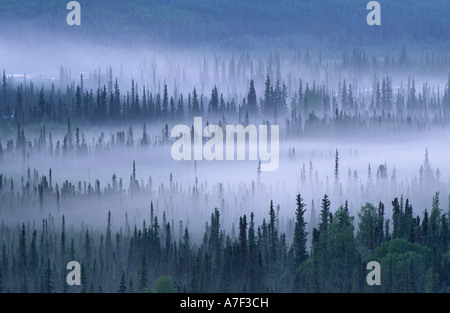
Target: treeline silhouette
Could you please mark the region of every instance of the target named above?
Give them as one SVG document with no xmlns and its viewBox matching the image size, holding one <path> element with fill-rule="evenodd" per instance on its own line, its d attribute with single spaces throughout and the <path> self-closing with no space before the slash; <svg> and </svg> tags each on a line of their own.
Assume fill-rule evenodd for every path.
<svg viewBox="0 0 450 313">
<path fill-rule="evenodd" d="M 312 2 L 288 0 L 279 3 L 268 0 L 251 0 L 243 2 L 236 0 L 213 0 L 205 2 L 190 0 L 173 0 L 169 2 L 158 0 L 146 1 L 130 0 L 125 7 L 120 0 L 101 0 L 94 2 L 81 2 L 83 23 L 87 27 L 71 28 L 66 25 L 66 4 L 51 0 L 41 4 L 30 0 L 20 0 L 12 3 L 2 0 L 0 16 L 6 25 L 25 24 L 36 30 L 48 30 L 54 35 L 63 35 L 74 38 L 81 36 L 86 37 L 97 43 L 119 43 L 127 40 L 128 44 L 157 44 L 164 43 L 170 46 L 181 47 L 213 44 L 228 47 L 261 47 L 261 41 L 265 44 L 284 46 L 298 42 L 308 43 L 317 42 L 335 46 L 362 44 L 372 45 L 394 43 L 405 40 L 433 45 L 444 44 L 449 35 L 447 18 L 449 11 L 446 3 L 435 3 L 431 5 L 424 5 L 419 1 L 411 1 L 401 0 L 393 2 L 381 3 L 382 27 L 369 27 L 366 23 L 366 17 L 369 12 L 366 8 L 367 3 L 354 0 Z M 20 29 L 13 31 L 14 36 L 21 34 Z"/>
<path fill-rule="evenodd" d="M 307 207 L 299 193 L 296 197 L 297 210 L 289 222 L 293 235 L 288 239 L 285 230 L 280 229 L 272 200 L 268 209 L 268 216 L 259 225 L 255 224 L 253 213 L 240 216 L 238 228 L 230 233 L 221 226 L 221 212 L 215 208 L 206 224 L 203 239 L 199 241 L 191 240 L 189 229 L 181 224 L 177 232 L 164 213 L 161 220 L 155 215 L 152 202 L 149 212 L 149 221 L 143 220 L 140 225 L 112 225 L 112 214 L 108 212 L 103 230 L 85 225 L 74 225 L 64 219 L 55 222 L 53 215 L 43 220 L 41 226 L 24 222 L 15 226 L 2 223 L 0 230 L 1 250 L 0 275 L 0 291 L 5 292 L 295 292 L 447 292 L 450 285 L 449 214 L 440 207 L 438 192 L 433 198 L 431 212 L 425 210 L 421 216 L 415 215 L 411 202 L 396 198 L 392 202 L 392 217 L 385 216 L 385 205 L 380 202 L 377 207 L 368 202 L 358 211 L 356 219 L 350 213 L 346 202 L 333 212 L 327 194 L 323 197 L 319 216 L 314 225 L 308 225 L 304 218 Z M 66 263 L 74 260 L 81 263 L 81 286 L 67 286 L 66 281 Z M 381 286 L 366 285 L 366 266 L 369 261 L 378 261 L 381 265 Z"/>
<path fill-rule="evenodd" d="M 108 76 L 108 89 L 105 84 L 95 90 L 85 87 L 82 74 L 79 84 L 72 83 L 67 85 L 65 90 L 52 84 L 50 88 L 35 88 L 33 82 L 25 80 L 19 83 L 12 78 L 8 78 L 3 70 L 0 103 L 0 111 L 3 122 L 10 127 L 39 123 L 66 123 L 69 119 L 77 124 L 104 125 L 131 123 L 138 121 L 148 122 L 150 126 L 187 121 L 191 123 L 194 116 L 207 117 L 210 122 L 219 121 L 223 125 L 230 121 L 236 121 L 245 125 L 251 122 L 277 123 L 282 125 L 288 135 L 295 136 L 326 131 L 363 129 L 374 132 L 384 129 L 424 129 L 430 126 L 446 125 L 450 115 L 450 74 L 445 89 L 441 91 L 425 82 L 418 93 L 414 79 L 409 79 L 406 86 L 402 85 L 395 90 L 392 84 L 392 78 L 386 76 L 382 78 L 374 77 L 371 91 L 355 90 L 352 84 L 343 79 L 339 84 L 339 90 L 336 94 L 324 83 L 298 81 L 298 87 L 291 86 L 289 93 L 287 85 L 278 78 L 274 81 L 266 75 L 262 96 L 258 97 L 253 79 L 250 80 L 246 96 L 240 101 L 219 91 L 218 86 L 213 86 L 210 96 L 201 94 L 194 88 L 192 92 L 182 94 L 175 90 L 173 94 L 169 95 L 168 87 L 165 83 L 162 92 L 152 92 L 144 86 L 140 89 L 134 80 L 131 81 L 131 91 L 121 94 L 117 78 L 113 81 L 112 72 Z"/>
</svg>

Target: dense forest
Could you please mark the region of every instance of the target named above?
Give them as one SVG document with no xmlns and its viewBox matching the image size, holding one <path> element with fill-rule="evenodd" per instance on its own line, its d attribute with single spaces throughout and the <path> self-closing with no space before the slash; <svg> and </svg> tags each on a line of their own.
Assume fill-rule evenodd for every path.
<svg viewBox="0 0 450 313">
<path fill-rule="evenodd" d="M 0 241 L 2 245 L 0 268 L 0 292 L 436 292 L 448 291 L 450 279 L 448 212 L 439 202 L 439 192 L 433 197 L 430 211 L 420 202 L 414 213 L 412 203 L 395 193 L 421 195 L 422 199 L 438 190 L 448 190 L 446 180 L 441 180 L 439 169 L 432 169 L 427 151 L 417 176 L 413 180 L 397 182 L 394 168 L 389 179 L 386 164 L 380 164 L 372 176 L 370 163 L 366 181 L 349 167 L 347 184 L 339 170 L 339 160 L 344 157 L 336 150 L 330 159 L 334 164 L 334 183 L 328 188 L 310 159 L 308 170 L 303 163 L 296 175 L 301 187 L 315 190 L 310 212 L 300 194 L 285 201 L 296 203 L 295 216 L 286 211 L 284 217 L 279 216 L 280 207 L 267 199 L 272 182 L 262 181 L 256 167 L 251 184 L 238 185 L 242 191 L 233 193 L 242 200 L 232 202 L 233 188 L 221 181 L 210 190 L 205 182 L 178 183 L 170 172 L 170 182 L 153 183 L 151 173 L 146 181 L 139 178 L 134 161 L 129 183 L 111 171 L 112 180 L 99 179 L 74 181 L 69 177 L 53 179 L 51 166 L 46 176 L 30 168 L 30 159 L 69 160 L 87 157 L 114 157 L 119 151 L 155 153 L 170 143 L 169 128 L 179 122 L 191 122 L 194 116 L 203 116 L 222 125 L 232 120 L 247 125 L 251 121 L 282 124 L 283 142 L 295 138 L 314 138 L 318 133 L 343 136 L 357 130 L 361 134 L 410 132 L 443 127 L 448 123 L 450 104 L 450 76 L 442 91 L 424 83 L 422 89 L 416 90 L 414 78 L 395 91 L 390 76 L 374 77 L 371 92 L 357 92 L 343 79 L 336 94 L 324 84 L 299 80 L 294 88 L 266 74 L 263 90 L 256 92 L 254 80 L 250 78 L 246 96 L 240 101 L 222 93 L 215 85 L 210 94 L 175 91 L 170 95 L 166 83 L 160 92 L 131 81 L 131 89 L 122 92 L 111 68 L 103 78 L 99 75 L 70 82 L 69 73 L 60 67 L 60 82 L 35 87 L 33 81 L 23 77 L 23 81 L 3 72 L 1 100 L 3 136 L 8 138 L 5 145 L 0 141 L 0 165 L 22 163 L 21 168 L 28 167 L 26 175 L 2 173 L 0 177 L 1 217 Z M 71 287 L 66 284 L 66 263 L 76 259 L 81 263 L 82 286 Z M 382 269 L 382 286 L 368 286 L 365 282 L 367 261 L 379 261 Z M 94 126 L 125 129 L 105 135 L 103 131 L 90 141 L 82 130 Z M 319 214 L 314 209 L 314 198 L 323 190 L 332 193 L 336 202 L 333 208 L 327 194 L 321 199 Z M 379 194 L 396 196 L 385 213 L 384 202 L 370 202 Z M 265 193 L 266 207 L 247 200 L 250 191 L 254 197 Z M 144 215 L 126 213 L 129 206 L 146 207 Z M 201 210 L 201 218 L 213 211 L 209 219 L 195 222 L 194 231 L 189 226 Z M 188 208 L 181 209 L 186 202 L 199 207 L 188 213 Z M 289 157 L 295 161 L 295 150 L 289 146 Z M 32 130 L 37 124 L 40 129 L 34 139 Z M 155 213 L 152 200 L 156 200 L 159 215 Z M 132 129 L 140 124 L 143 131 Z M 352 205 L 344 200 L 352 197 Z M 221 201 L 223 207 L 213 209 Z M 86 207 L 90 214 L 77 207 Z M 54 136 L 47 126 L 56 130 Z M 358 203 L 368 202 L 358 209 Z M 118 214 L 117 223 L 111 222 Z M 449 62 L 439 58 L 437 62 Z"/>
<path fill-rule="evenodd" d="M 367 12 L 366 6 L 369 1 L 349 0 L 342 1 L 330 0 L 315 1 L 299 0 L 285 0 L 276 2 L 269 0 L 210 0 L 206 1 L 188 0 L 133 0 L 125 2 L 118 0 L 79 1 L 82 9 L 82 26 L 77 28 L 66 27 L 65 18 L 68 12 L 65 7 L 68 2 L 21 0 L 14 1 L 2 0 L 0 4 L 0 17 L 3 23 L 10 25 L 20 22 L 17 28 L 9 30 L 21 32 L 23 27 L 55 34 L 77 37 L 88 37 L 94 42 L 106 44 L 118 43 L 124 40 L 137 44 L 160 44 L 174 46 L 195 46 L 236 47 L 245 49 L 275 44 L 290 48 L 299 43 L 324 44 L 341 47 L 344 41 L 347 44 L 368 45 L 394 43 L 402 41 L 434 45 L 442 45 L 450 39 L 448 25 L 449 5 L 445 2 L 437 1 L 430 5 L 419 0 L 379 1 L 382 8 L 382 28 L 370 27 L 365 24 Z"/>
<path fill-rule="evenodd" d="M 426 207 L 413 207 L 412 202 L 402 196 L 394 198 L 386 208 L 383 202 L 368 203 L 357 209 L 355 199 L 411 189 L 413 194 L 430 194 L 434 188 L 441 188 L 445 183 L 440 181 L 439 170 L 433 171 L 427 153 L 419 172 L 420 179 L 407 186 L 387 177 L 387 168 L 383 164 L 378 167 L 376 177 L 371 178 L 370 167 L 366 183 L 350 170 L 350 182 L 343 195 L 339 171 L 341 156 L 337 150 L 334 156 L 334 186 L 330 192 L 340 194 L 337 200 L 350 195 L 354 204 L 344 200 L 341 205 L 332 204 L 327 193 L 320 200 L 320 210 L 316 209 L 313 197 L 308 207 L 300 194 L 286 201 L 296 208 L 282 215 L 280 207 L 271 200 L 263 207 L 256 206 L 248 198 L 261 197 L 270 187 L 270 182 L 260 180 L 261 172 L 256 174 L 251 186 L 239 184 L 240 192 L 220 182 L 210 190 L 197 177 L 191 186 L 177 180 L 170 173 L 170 180 L 156 185 L 151 176 L 144 183 L 133 161 L 129 182 L 114 174 L 105 187 L 99 180 L 74 182 L 69 176 L 59 185 L 51 168 L 44 176 L 35 169 L 20 178 L 0 174 L 1 218 L 0 241 L 2 245 L 0 268 L 0 291 L 5 292 L 426 292 L 447 292 L 449 284 L 449 211 L 440 201 L 438 192 Z M 33 153 L 70 160 L 110 149 L 100 141 L 93 147 L 77 140 L 73 144 L 66 140 L 62 150 L 50 149 L 44 127 Z M 321 190 L 319 178 L 313 176 L 311 162 L 307 171 L 304 165 L 297 175 L 301 190 Z M 65 282 L 67 261 L 80 261 L 82 272 L 82 286 L 68 286 Z M 365 283 L 367 262 L 375 260 L 380 262 L 382 270 L 382 286 L 369 286 Z M 135 144 L 125 140 L 119 144 L 132 151 Z M 11 152 L 18 157 L 21 149 L 16 140 Z M 128 209 L 135 206 L 145 208 L 139 214 Z M 146 138 L 143 132 L 143 137 L 136 140 L 142 146 Z M 206 209 L 216 203 L 221 203 L 220 208 Z M 70 138 L 71 131 L 69 122 L 66 138 Z M 209 219 L 198 220 L 209 215 Z"/>
<path fill-rule="evenodd" d="M 0 272 L 0 291 L 7 292 L 253 292 L 447 292 L 450 285 L 450 265 L 448 211 L 441 209 L 438 193 L 433 198 L 431 210 L 416 216 L 409 201 L 396 198 L 392 201 L 392 217 L 385 216 L 384 204 L 380 202 L 377 206 L 367 202 L 358 212 L 358 223 L 350 213 L 346 202 L 333 212 L 328 196 L 324 195 L 318 217 L 313 214 L 309 224 L 305 220 L 306 205 L 300 195 L 296 196 L 297 209 L 288 222 L 287 232 L 280 229 L 278 217 L 271 200 L 267 215 L 260 225 L 256 225 L 253 213 L 239 217 L 239 225 L 230 233 L 222 228 L 220 211 L 216 208 L 206 224 L 202 242 L 192 242 L 188 228 L 181 224 L 174 226 L 164 214 L 161 220 L 154 214 L 152 202 L 146 219 L 139 224 L 112 225 L 112 215 L 109 211 L 102 230 L 84 225 L 77 227 L 67 223 L 64 217 L 59 222 L 51 215 L 42 220 L 42 226 L 26 223 L 9 228 L 2 223 L 0 234 L 2 249 Z M 81 260 L 82 286 L 69 287 L 65 281 L 67 273 L 65 269 L 67 262 L 74 259 Z M 367 262 L 375 260 L 380 262 L 382 270 L 381 286 L 369 286 L 365 283 Z M 310 236 L 311 246 L 307 245 Z"/>
<path fill-rule="evenodd" d="M 449 7 L 444 1 L 430 4 L 417 0 L 381 1 L 381 27 L 366 24 L 367 1 L 239 0 L 111 0 L 81 1 L 81 26 L 68 26 L 66 1 L 0 0 L 0 268 L 0 293 L 27 292 L 359 292 L 450 292 L 450 165 L 448 158 L 450 103 Z M 251 149 L 244 150 L 244 160 L 175 160 L 171 150 L 178 139 L 171 131 L 182 123 L 203 146 L 211 139 L 202 127 L 216 124 L 224 130 L 230 125 L 279 126 L 277 170 L 264 171 L 260 165 L 268 160 L 246 158 Z M 66 284 L 67 263 L 74 260 L 81 264 L 81 287 Z M 381 266 L 381 285 L 367 285 L 368 262 L 377 261 Z M 202 117 L 201 129 L 194 130 L 194 117 Z"/>
<path fill-rule="evenodd" d="M 192 120 L 193 116 L 204 116 L 215 122 L 237 121 L 246 124 L 250 121 L 266 121 L 286 126 L 287 133 L 314 132 L 320 127 L 375 127 L 379 124 L 388 129 L 394 124 L 398 127 L 422 127 L 446 124 L 450 110 L 450 75 L 445 70 L 450 64 L 450 57 L 446 54 L 428 54 L 413 58 L 408 57 L 404 44 L 398 58 L 387 54 L 383 59 L 374 55 L 370 57 L 362 50 L 344 51 L 340 64 L 334 62 L 334 66 L 322 60 L 321 51 L 313 60 L 308 50 L 292 53 L 289 66 L 296 68 L 306 77 L 285 70 L 278 52 L 265 60 L 259 58 L 256 67 L 248 53 L 236 58 L 213 58 L 211 71 L 207 57 L 194 71 L 199 71 L 198 85 L 191 86 L 185 72 L 180 69 L 176 62 L 169 63 L 171 67 L 178 68 L 174 71 L 157 73 L 157 67 L 144 65 L 147 75 L 141 71 L 141 84 L 136 79 L 126 80 L 121 67 L 119 77 L 113 75 L 113 70 L 111 66 L 102 72 L 100 68 L 76 78 L 72 77 L 71 70 L 60 67 L 58 81 L 43 80 L 38 86 L 24 74 L 7 75 L 3 69 L 1 80 L 0 114 L 3 118 L 3 125 L 11 126 L 51 122 L 64 124 L 69 120 L 80 124 L 111 125 L 140 121 L 173 123 Z M 434 75 L 442 77 L 448 76 L 448 80 L 433 85 L 426 79 L 419 85 L 412 76 L 397 78 L 403 70 L 416 71 L 416 75 L 425 76 Z M 126 85 L 126 91 L 121 90 L 119 81 Z M 171 91 L 166 79 L 170 79 Z M 211 92 L 204 90 L 210 86 Z M 256 90 L 255 84 L 262 88 Z"/>
</svg>

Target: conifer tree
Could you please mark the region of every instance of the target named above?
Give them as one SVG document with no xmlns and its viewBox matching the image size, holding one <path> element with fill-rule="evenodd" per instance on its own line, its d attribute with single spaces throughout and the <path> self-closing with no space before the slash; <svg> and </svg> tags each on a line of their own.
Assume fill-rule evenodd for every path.
<svg viewBox="0 0 450 313">
<path fill-rule="evenodd" d="M 307 210 L 303 208 L 307 205 L 304 204 L 300 194 L 296 195 L 297 208 L 295 213 L 296 215 L 296 219 L 294 229 L 294 238 L 293 245 L 295 256 L 295 266 L 297 267 L 306 260 L 308 256 L 306 247 L 307 237 L 306 227 L 306 223 L 304 219 L 304 214 Z"/>
<path fill-rule="evenodd" d="M 330 201 L 327 194 L 325 194 L 322 200 L 321 210 L 320 214 L 320 218 L 321 220 L 319 226 L 319 230 L 322 234 L 323 233 L 327 232 L 330 221 Z"/>
<path fill-rule="evenodd" d="M 248 94 L 247 99 L 247 104 L 249 109 L 249 113 L 252 114 L 258 113 L 257 112 L 257 98 L 254 83 L 253 79 L 250 80 L 250 85 Z"/>
<path fill-rule="evenodd" d="M 248 257 L 246 263 L 246 276 L 248 280 L 248 288 L 249 292 L 258 292 L 259 287 L 258 284 L 258 275 L 257 277 L 258 270 L 258 266 L 259 266 L 257 258 L 257 247 L 255 233 L 254 215 L 252 211 L 250 218 L 250 222 L 248 232 Z"/>
<path fill-rule="evenodd" d="M 218 91 L 216 86 L 214 86 L 211 93 L 211 97 L 209 105 L 210 111 L 213 115 L 218 113 L 219 107 L 219 102 Z"/>
<path fill-rule="evenodd" d="M 277 255 L 276 251 L 278 243 L 278 237 L 276 223 L 276 216 L 273 205 L 273 201 L 271 199 L 269 214 L 268 234 L 269 236 L 269 248 L 271 259 L 274 260 L 276 259 Z"/>
<path fill-rule="evenodd" d="M 247 219 L 245 214 L 243 217 L 240 217 L 239 222 L 239 249 L 241 264 L 245 264 L 245 262 L 247 258 L 247 245 L 248 247 L 247 238 Z"/>
<path fill-rule="evenodd" d="M 162 113 L 163 118 L 167 118 L 169 114 L 169 101 L 167 88 L 167 84 L 165 84 L 164 87 L 163 99 L 162 104 Z"/>
</svg>

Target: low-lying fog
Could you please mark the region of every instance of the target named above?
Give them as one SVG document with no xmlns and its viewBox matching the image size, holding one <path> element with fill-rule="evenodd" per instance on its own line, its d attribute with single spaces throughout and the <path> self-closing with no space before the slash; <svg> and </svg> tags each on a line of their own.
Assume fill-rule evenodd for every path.
<svg viewBox="0 0 450 313">
<path fill-rule="evenodd" d="M 1 218 L 7 224 L 29 220 L 39 224 L 39 220 L 52 215 L 58 222 L 63 213 L 69 222 L 78 225 L 81 221 L 92 226 L 104 227 L 108 210 L 112 212 L 115 227 L 125 226 L 125 212 L 132 227 L 150 216 L 150 203 L 154 204 L 155 213 L 161 218 L 165 210 L 168 219 L 177 225 L 180 220 L 188 224 L 193 234 L 201 234 L 215 206 L 219 208 L 226 228 L 231 229 L 232 223 L 236 226 L 239 216 L 255 211 L 256 222 L 267 217 L 271 199 L 276 208 L 279 204 L 280 228 L 289 227 L 288 220 L 293 218 L 296 207 L 295 195 L 300 192 L 307 205 L 307 222 L 311 217 L 311 210 L 314 202 L 315 215 L 319 215 L 321 199 L 325 193 L 330 196 L 333 210 L 348 200 L 350 209 L 354 215 L 365 202 L 373 202 L 376 206 L 380 200 L 386 205 L 387 216 L 390 216 L 390 202 L 396 197 L 409 198 L 413 206 L 415 215 L 422 215 L 424 208 L 430 208 L 433 195 L 437 191 L 441 191 L 441 206 L 446 209 L 449 190 L 450 167 L 446 142 L 449 138 L 440 130 L 388 139 L 381 137 L 364 140 L 352 138 L 307 140 L 301 139 L 281 142 L 279 168 L 275 171 L 257 173 L 258 161 L 173 161 L 170 152 L 171 144 L 138 147 L 114 146 L 107 149 L 109 139 L 106 134 L 103 150 L 93 150 L 87 155 L 50 156 L 47 152 L 35 153 L 30 157 L 24 159 L 22 155 L 6 156 L 1 162 L 1 171 L 6 177 L 8 184 L 4 185 L 5 190 L 9 189 L 9 178 L 13 178 L 17 192 L 22 192 L 21 180 L 27 181 L 27 168 L 31 169 L 32 181 L 34 169 L 48 178 L 50 168 L 52 172 L 52 187 L 58 184 L 60 190 L 66 180 L 73 184 L 76 192 L 85 193 L 85 182 L 94 189 L 95 181 L 99 179 L 101 195 L 73 197 L 61 195 L 60 208 L 57 209 L 56 194 L 44 194 L 44 206 L 35 201 L 22 208 L 18 206 L 0 206 Z M 112 177 L 115 173 L 117 177 L 116 185 L 122 179 L 123 193 L 108 193 L 107 189 L 113 188 Z M 140 191 L 129 190 L 134 160 L 136 167 L 136 180 L 139 184 Z M 337 184 L 335 178 L 335 158 L 337 149 L 339 159 L 339 178 Z M 98 137 L 99 133 L 89 133 L 85 138 Z M 430 167 L 424 163 L 427 149 Z M 386 166 L 386 172 L 380 171 L 379 165 Z M 368 172 L 369 163 L 371 170 L 371 179 Z M 424 171 L 420 175 L 421 165 Z"/>
<path fill-rule="evenodd" d="M 123 145 L 109 146 L 111 135 L 120 129 L 126 131 L 126 126 L 102 127 L 86 125 L 80 127 L 90 151 L 86 156 L 73 153 L 57 156 L 35 151 L 29 156 L 18 153 L 5 155 L 0 161 L 0 171 L 3 175 L 3 191 L 11 191 L 11 178 L 17 198 L 4 195 L 0 205 L 0 217 L 7 225 L 29 221 L 39 225 L 41 219 L 51 216 L 58 222 L 64 213 L 68 224 L 79 225 L 81 221 L 92 226 L 105 227 L 108 210 L 112 213 L 115 228 L 124 227 L 126 214 L 130 227 L 149 219 L 151 201 L 158 216 L 166 212 L 167 218 L 175 223 L 188 223 L 192 234 L 201 234 L 214 208 L 220 208 L 225 227 L 231 229 L 242 215 L 254 211 L 256 223 L 267 217 L 271 200 L 279 207 L 280 225 L 289 231 L 296 207 L 295 195 L 300 192 L 307 205 L 307 220 L 311 220 L 311 212 L 317 217 L 323 195 L 328 193 L 334 210 L 348 200 L 353 216 L 365 202 L 384 203 L 389 217 L 392 200 L 396 197 L 410 198 L 415 214 L 421 216 L 425 208 L 429 208 L 435 191 L 440 191 L 442 208 L 446 208 L 450 182 L 449 141 L 448 128 L 429 130 L 408 134 L 382 134 L 378 137 L 363 137 L 324 136 L 313 139 L 281 140 L 279 166 L 277 171 L 257 173 L 258 161 L 174 161 L 169 153 L 171 144 L 127 147 Z M 355 99 L 370 102 L 367 92 L 371 91 L 374 76 L 383 77 L 388 74 L 393 77 L 394 92 L 405 87 L 410 77 L 415 78 L 418 93 L 425 81 L 432 86 L 432 92 L 441 98 L 449 71 L 442 68 L 420 70 L 427 51 L 408 55 L 408 60 L 416 65 L 393 71 L 388 66 L 379 71 L 357 72 L 341 66 L 341 52 L 323 50 L 323 54 L 303 48 L 293 51 L 255 52 L 167 51 L 151 49 L 114 49 L 61 40 L 58 44 L 45 45 L 49 38 L 39 37 L 26 41 L 3 34 L 0 38 L 0 67 L 19 84 L 23 74 L 38 87 L 54 83 L 63 90 L 67 84 L 79 84 L 82 73 L 88 90 L 108 85 L 108 69 L 112 69 L 113 78 L 118 77 L 122 96 L 130 89 L 132 77 L 141 86 L 153 92 L 160 91 L 167 82 L 170 94 L 192 92 L 194 87 L 207 97 L 215 84 L 228 101 L 234 98 L 238 103 L 247 96 L 250 79 L 254 79 L 258 103 L 264 97 L 264 81 L 268 74 L 286 83 L 289 101 L 299 85 L 299 79 L 311 83 L 324 84 L 332 95 L 337 95 L 343 79 L 353 83 Z M 41 205 L 37 199 L 37 188 L 44 174 L 49 182 L 49 169 L 52 173 L 50 190 L 43 193 Z M 385 51 L 367 49 L 368 57 L 378 59 L 381 68 Z M 153 128 L 149 125 L 150 140 L 160 134 L 162 126 Z M 35 197 L 23 201 L 27 181 Z M 3 145 L 16 134 L 6 131 L 0 135 Z M 100 184 L 100 194 L 89 195 L 89 183 L 95 191 L 97 178 Z M 334 178 L 336 149 L 339 157 L 338 179 Z M 62 140 L 64 134 L 54 131 L 53 145 Z M 142 124 L 135 126 L 135 141 L 139 140 L 142 128 Z M 102 131 L 105 140 L 99 149 L 94 148 Z M 32 138 L 39 137 L 38 125 L 31 125 L 37 131 L 26 133 Z M 135 182 L 129 184 L 133 173 L 133 160 L 136 167 Z M 393 47 L 391 53 L 397 58 L 401 47 Z M 56 183 L 61 194 L 58 209 Z M 49 124 L 48 128 L 64 129 L 65 125 L 57 126 Z M 118 191 L 120 178 L 122 182 L 122 191 Z M 429 164 L 424 161 L 427 149 Z M 66 181 L 70 183 L 73 187 L 63 186 Z M 113 174 L 118 178 L 113 184 Z"/>
</svg>

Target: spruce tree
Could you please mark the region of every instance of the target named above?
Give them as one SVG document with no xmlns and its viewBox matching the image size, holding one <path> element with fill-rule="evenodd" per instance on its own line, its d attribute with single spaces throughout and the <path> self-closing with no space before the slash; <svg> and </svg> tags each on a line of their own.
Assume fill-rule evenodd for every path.
<svg viewBox="0 0 450 313">
<path fill-rule="evenodd" d="M 250 222 L 248 232 L 248 256 L 246 264 L 246 276 L 248 283 L 248 288 L 249 292 L 258 292 L 258 279 L 257 275 L 258 271 L 257 248 L 255 233 L 254 215 L 252 211 L 250 218 Z"/>
<path fill-rule="evenodd" d="M 304 214 L 307 210 L 303 208 L 307 205 L 304 204 L 300 194 L 296 195 L 297 208 L 295 213 L 296 217 L 294 229 L 294 236 L 293 245 L 295 256 L 294 255 L 295 264 L 294 262 L 296 268 L 306 260 L 308 256 L 307 251 L 306 244 L 307 240 L 306 223 L 304 219 Z"/>
<path fill-rule="evenodd" d="M 257 113 L 257 100 L 255 88 L 253 79 L 251 79 L 250 82 L 249 92 L 247 97 L 247 101 L 249 113 L 253 114 Z"/>
<path fill-rule="evenodd" d="M 277 256 L 276 250 L 277 250 L 278 237 L 277 233 L 276 220 L 276 216 L 273 205 L 273 201 L 271 199 L 269 214 L 268 234 L 269 236 L 269 247 L 270 255 L 272 260 L 275 260 Z"/>
<path fill-rule="evenodd" d="M 320 222 L 319 227 L 319 231 L 322 233 L 327 232 L 330 221 L 330 204 L 331 204 L 327 194 L 325 194 L 322 200 L 320 216 L 321 221 Z"/>
<path fill-rule="evenodd" d="M 165 84 L 164 87 L 163 101 L 162 104 L 163 118 L 167 118 L 169 113 L 169 101 L 168 97 L 167 84 Z"/>
<path fill-rule="evenodd" d="M 270 78 L 267 76 L 265 84 L 264 99 L 264 112 L 266 115 L 272 113 L 273 109 L 272 100 L 272 93 L 271 89 L 272 87 Z"/>
<path fill-rule="evenodd" d="M 247 219 L 245 214 L 243 217 L 240 217 L 239 222 L 239 250 L 241 263 L 240 264 L 242 265 L 246 263 L 247 255 Z"/>
<path fill-rule="evenodd" d="M 217 114 L 219 109 L 219 102 L 218 91 L 216 86 L 214 86 L 211 93 L 211 97 L 209 105 L 210 111 L 213 115 Z"/>
</svg>

